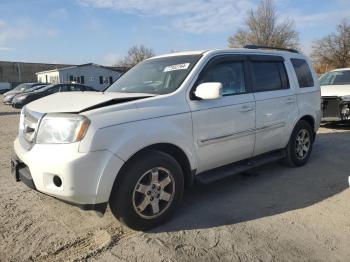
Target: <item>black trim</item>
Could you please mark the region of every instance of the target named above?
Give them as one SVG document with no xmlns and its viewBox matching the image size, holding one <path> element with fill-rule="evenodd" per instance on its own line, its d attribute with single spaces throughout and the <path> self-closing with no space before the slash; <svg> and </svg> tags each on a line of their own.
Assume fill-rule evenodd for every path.
<svg viewBox="0 0 350 262">
<path fill-rule="evenodd" d="M 266 164 L 280 160 L 285 158 L 285 149 L 281 149 L 270 152 L 266 153 L 246 159 L 236 162 L 222 166 L 209 170 L 203 172 L 196 175 L 195 180 L 203 184 L 208 184 L 215 181 L 231 176 L 236 175 Z"/>
<path fill-rule="evenodd" d="M 260 55 L 248 55 L 248 59 L 251 61 L 269 62 L 284 62 L 285 60 L 282 56 L 272 55 L 262 55 L 258 54 Z"/>
<path fill-rule="evenodd" d="M 189 186 L 192 186 L 193 185 L 195 181 L 195 177 L 197 172 L 197 169 L 193 169 L 192 171 L 191 169 L 190 177 L 188 183 L 189 181 Z"/>
<path fill-rule="evenodd" d="M 78 207 L 79 208 L 82 210 L 87 211 L 95 211 L 100 213 L 103 214 L 105 213 L 108 205 L 108 202 L 93 204 L 80 204 L 64 200 L 53 197 L 67 204 Z"/>
<path fill-rule="evenodd" d="M 277 50 L 286 51 L 294 53 L 299 53 L 299 51 L 295 49 L 287 48 L 274 47 L 270 46 L 260 45 L 256 45 L 253 44 L 249 45 L 245 45 L 244 48 L 251 49 L 268 49 Z"/>
<path fill-rule="evenodd" d="M 20 168 L 18 171 L 18 173 L 20 181 L 21 181 L 30 188 L 36 190 L 36 187 L 33 180 L 28 167 L 24 167 L 26 168 Z"/>
</svg>

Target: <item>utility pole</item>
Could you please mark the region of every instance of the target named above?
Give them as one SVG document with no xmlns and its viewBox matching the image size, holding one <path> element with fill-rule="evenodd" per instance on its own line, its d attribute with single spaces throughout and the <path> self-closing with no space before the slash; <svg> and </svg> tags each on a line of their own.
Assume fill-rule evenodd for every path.
<svg viewBox="0 0 350 262">
<path fill-rule="evenodd" d="M 17 63 L 18 77 L 19 82 L 21 82 L 21 76 L 20 65 L 18 61 Z"/>
</svg>

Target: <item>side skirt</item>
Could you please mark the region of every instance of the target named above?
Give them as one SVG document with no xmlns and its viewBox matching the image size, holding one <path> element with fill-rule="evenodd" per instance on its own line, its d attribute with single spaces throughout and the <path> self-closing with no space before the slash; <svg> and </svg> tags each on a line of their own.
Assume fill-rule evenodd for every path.
<svg viewBox="0 0 350 262">
<path fill-rule="evenodd" d="M 215 181 L 231 176 L 239 174 L 260 166 L 283 159 L 285 156 L 284 150 L 278 150 L 272 152 L 261 155 L 248 159 L 233 163 L 220 167 L 200 173 L 195 176 L 195 180 L 203 184 L 208 184 Z"/>
</svg>

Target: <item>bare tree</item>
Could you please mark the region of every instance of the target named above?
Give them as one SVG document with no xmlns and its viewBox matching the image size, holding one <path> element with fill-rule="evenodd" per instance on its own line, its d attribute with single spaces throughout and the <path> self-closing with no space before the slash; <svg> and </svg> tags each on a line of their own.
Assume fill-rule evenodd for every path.
<svg viewBox="0 0 350 262">
<path fill-rule="evenodd" d="M 250 10 L 245 21 L 246 27 L 238 29 L 236 33 L 228 38 L 229 47 L 241 47 L 248 44 L 264 45 L 282 48 L 298 48 L 299 44 L 299 34 L 294 28 L 294 21 L 290 19 L 284 19 L 283 21 L 279 21 L 275 5 L 273 0 L 263 0 L 257 8 L 256 10 Z"/>
<path fill-rule="evenodd" d="M 344 19 L 337 27 L 336 32 L 328 35 L 321 39 L 314 42 L 311 55 L 312 59 L 318 64 L 328 69 L 333 68 L 342 68 L 350 66 L 350 23 Z"/>
<path fill-rule="evenodd" d="M 134 66 L 140 62 L 155 55 L 153 50 L 149 48 L 147 48 L 143 45 L 139 45 L 141 46 L 132 46 L 128 51 L 127 55 L 119 61 L 116 65 L 119 66 L 125 67 L 129 67 L 129 68 Z"/>
</svg>

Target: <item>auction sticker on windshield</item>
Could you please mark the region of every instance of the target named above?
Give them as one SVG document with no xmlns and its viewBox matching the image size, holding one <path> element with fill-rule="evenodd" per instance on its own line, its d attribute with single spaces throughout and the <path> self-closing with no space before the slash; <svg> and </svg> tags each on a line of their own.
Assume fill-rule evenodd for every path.
<svg viewBox="0 0 350 262">
<path fill-rule="evenodd" d="M 190 64 L 191 63 L 185 63 L 181 64 L 173 65 L 165 67 L 163 72 L 166 72 L 180 70 L 184 70 L 188 69 L 188 68 Z"/>
</svg>

